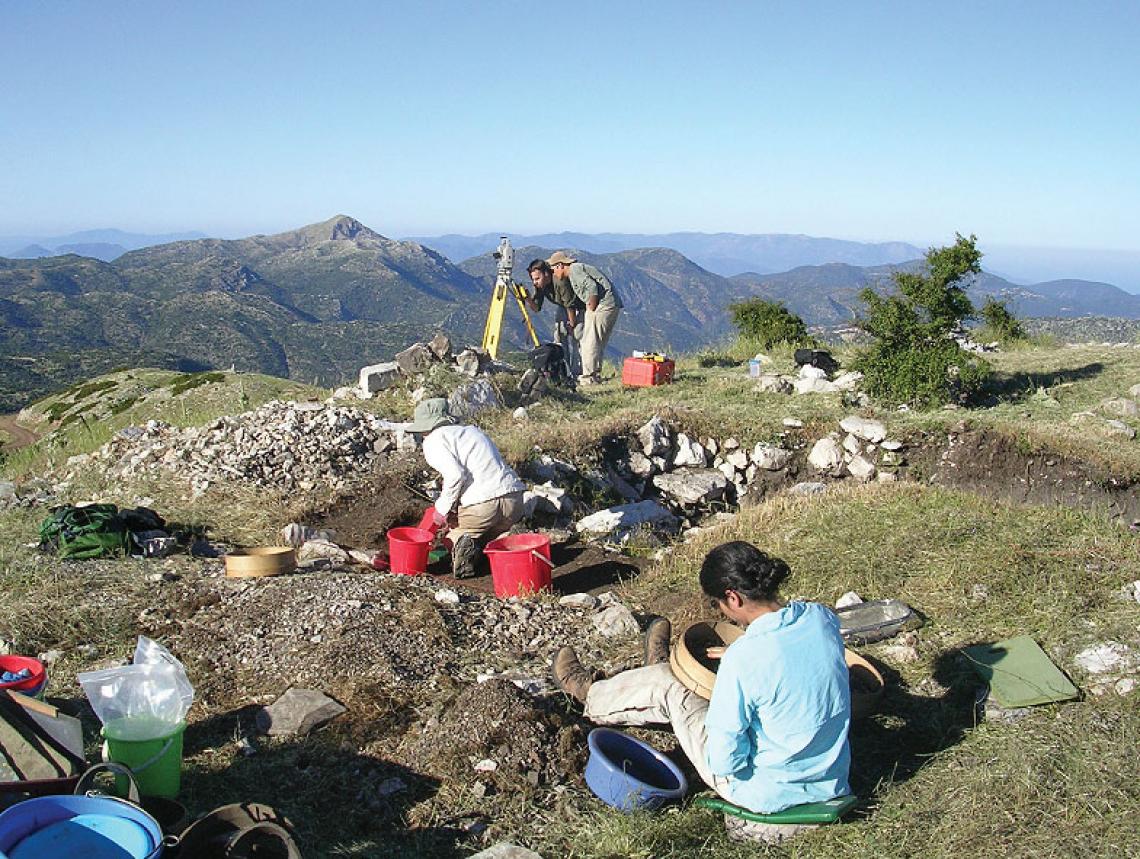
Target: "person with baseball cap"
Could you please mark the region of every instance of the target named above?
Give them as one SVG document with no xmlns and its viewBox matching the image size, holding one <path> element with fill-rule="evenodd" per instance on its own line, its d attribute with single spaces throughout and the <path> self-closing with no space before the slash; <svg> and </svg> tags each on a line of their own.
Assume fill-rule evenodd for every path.
<svg viewBox="0 0 1140 859">
<path fill-rule="evenodd" d="M 579 385 L 588 385 L 600 382 L 601 365 L 605 349 L 613 332 L 623 304 L 610 280 L 596 267 L 579 261 L 569 253 L 557 250 L 546 262 L 551 267 L 555 280 L 568 282 L 574 293 L 585 306 L 581 339 L 582 373 L 579 379 Z"/>
<path fill-rule="evenodd" d="M 456 424 L 449 412 L 447 399 L 429 397 L 416 406 L 412 423 L 406 427 L 407 431 L 423 435 L 422 450 L 427 464 L 442 475 L 442 489 L 434 505 L 426 510 L 419 526 L 435 533 L 446 525 L 454 512 L 456 525 L 446 532 L 452 543 L 453 574 L 457 579 L 477 576 L 483 547 L 491 540 L 505 533 L 522 518 L 524 485 L 512 468 L 506 464 L 492 440 L 477 427 Z"/>
</svg>

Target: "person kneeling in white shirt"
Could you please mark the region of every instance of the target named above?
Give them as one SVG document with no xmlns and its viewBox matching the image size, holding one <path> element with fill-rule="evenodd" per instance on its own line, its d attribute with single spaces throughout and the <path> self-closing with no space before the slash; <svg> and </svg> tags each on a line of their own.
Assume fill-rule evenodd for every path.
<svg viewBox="0 0 1140 859">
<path fill-rule="evenodd" d="M 406 428 L 411 432 L 424 434 L 422 449 L 427 463 L 442 475 L 442 488 L 436 503 L 425 512 L 421 526 L 434 532 L 445 525 L 454 510 L 456 525 L 447 532 L 452 544 L 453 575 L 458 579 L 479 575 L 477 567 L 486 543 L 506 532 L 522 518 L 524 485 L 512 468 L 506 464 L 492 440 L 475 426 L 456 425 L 449 413 L 447 399 L 432 398 L 421 401 L 416 407 L 412 424 Z"/>
</svg>

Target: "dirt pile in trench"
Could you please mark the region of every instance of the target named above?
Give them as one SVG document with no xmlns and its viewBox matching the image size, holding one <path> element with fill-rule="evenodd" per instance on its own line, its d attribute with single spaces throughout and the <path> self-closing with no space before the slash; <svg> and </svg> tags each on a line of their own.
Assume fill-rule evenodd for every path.
<svg viewBox="0 0 1140 859">
<path fill-rule="evenodd" d="M 558 785 L 577 779 L 585 763 L 584 732 L 578 720 L 566 715 L 550 702 L 535 699 L 506 680 L 489 680 L 465 688 L 440 715 L 431 717 L 400 749 L 397 756 L 407 765 L 424 767 L 432 775 L 463 782 L 477 782 L 500 789 L 517 789 L 521 786 Z"/>
</svg>

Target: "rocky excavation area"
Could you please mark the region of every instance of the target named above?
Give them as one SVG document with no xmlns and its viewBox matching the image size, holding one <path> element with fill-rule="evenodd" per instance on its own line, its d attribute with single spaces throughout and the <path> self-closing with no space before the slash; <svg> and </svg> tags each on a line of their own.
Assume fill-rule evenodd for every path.
<svg viewBox="0 0 1140 859">
<path fill-rule="evenodd" d="M 622 593 L 620 584 L 704 529 L 736 516 L 736 509 L 774 493 L 817 494 L 837 482 L 887 482 L 914 479 L 987 491 L 1018 500 L 1046 500 L 1109 509 L 1126 524 L 1139 517 L 1134 486 L 1107 484 L 1082 465 L 1046 455 L 1020 453 L 1001 438 L 963 423 L 946 433 L 896 439 L 882 422 L 852 411 L 824 432 L 787 417 L 777 435 L 755 443 L 692 433 L 676 415 L 652 417 L 628 433 L 600 439 L 594 456 L 577 462 L 537 449 L 518 469 L 526 482 L 527 526 L 552 535 L 555 593 L 525 600 L 494 598 L 489 576 L 457 583 L 447 575 L 446 561 L 422 578 L 381 573 L 362 562 L 384 547 L 384 532 L 396 524 L 413 524 L 438 486 L 403 427 L 335 397 L 325 402 L 276 402 L 184 430 L 155 421 L 121 430 L 105 446 L 26 486 L 7 485 L 0 493 L 0 504 L 38 505 L 63 501 L 79 477 L 95 468 L 117 483 L 161 474 L 197 497 L 226 482 L 277 492 L 329 491 L 332 500 L 305 512 L 299 525 L 326 533 L 299 545 L 300 569 L 293 575 L 247 580 L 226 578 L 223 560 L 179 552 L 149 568 L 147 602 L 137 616 L 137 631 L 161 641 L 186 663 L 198 696 L 190 721 L 207 720 L 214 726 L 190 750 L 215 742 L 240 750 L 233 766 L 258 759 L 275 741 L 260 738 L 250 708 L 270 707 L 288 689 L 317 690 L 340 704 L 302 721 L 308 733 L 331 719 L 324 734 L 385 766 L 367 777 L 372 797 L 414 796 L 421 777 L 484 794 L 572 788 L 581 784 L 586 727 L 553 691 L 548 674 L 550 655 L 563 644 L 574 644 L 585 662 L 608 674 L 640 661 L 640 633 L 652 616 Z M 452 392 L 452 410 L 469 418 L 503 403 L 487 378 L 475 378 Z M 766 373 L 757 380 L 759 390 L 814 393 L 824 384 L 855 387 L 857 380 L 806 374 L 798 381 Z M 473 376 L 480 372 L 478 354 L 466 358 Z"/>
</svg>

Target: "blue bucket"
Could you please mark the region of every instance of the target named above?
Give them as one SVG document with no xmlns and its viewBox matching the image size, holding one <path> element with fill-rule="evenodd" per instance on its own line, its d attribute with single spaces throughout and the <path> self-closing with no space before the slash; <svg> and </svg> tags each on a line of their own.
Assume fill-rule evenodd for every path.
<svg viewBox="0 0 1140 859">
<path fill-rule="evenodd" d="M 90 795 L 86 796 L 48 796 L 26 800 L 0 813 L 0 859 L 48 859 L 52 857 L 82 857 L 86 859 L 159 859 L 164 847 L 162 831 L 153 818 L 135 805 L 115 797 Z"/>
<path fill-rule="evenodd" d="M 622 732 L 606 728 L 596 728 L 588 735 L 589 757 L 585 771 L 585 780 L 592 792 L 605 803 L 624 811 L 639 809 L 653 810 L 665 803 L 682 798 L 688 790 L 687 780 L 679 768 L 666 756 L 647 744 Z"/>
</svg>

